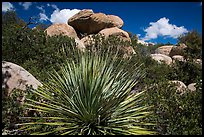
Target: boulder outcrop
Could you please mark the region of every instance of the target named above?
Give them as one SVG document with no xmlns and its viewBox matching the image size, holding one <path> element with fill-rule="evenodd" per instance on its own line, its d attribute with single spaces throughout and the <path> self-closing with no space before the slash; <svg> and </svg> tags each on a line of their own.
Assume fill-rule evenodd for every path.
<svg viewBox="0 0 204 137">
<path fill-rule="evenodd" d="M 202 66 L 202 60 L 200 59 L 194 59 L 194 62 Z"/>
<path fill-rule="evenodd" d="M 84 52 L 86 48 L 84 44 L 80 39 L 76 38 L 75 40 L 76 46 L 78 49 Z"/>
<path fill-rule="evenodd" d="M 83 42 L 85 46 L 86 47 L 90 45 L 96 43 L 94 41 L 93 34 L 89 34 L 91 35 L 86 36 L 81 39 L 81 42 Z"/>
<path fill-rule="evenodd" d="M 180 55 L 176 55 L 172 56 L 173 61 L 177 60 L 180 61 L 184 62 L 184 57 Z"/>
<path fill-rule="evenodd" d="M 2 88 L 5 88 L 7 95 L 10 96 L 12 92 L 13 89 L 16 88 L 14 89 L 26 90 L 26 86 L 31 86 L 35 89 L 37 89 L 38 86 L 42 86 L 42 84 L 31 74 L 23 68 L 20 66 L 10 62 L 2 61 Z"/>
<path fill-rule="evenodd" d="M 172 45 L 167 45 L 159 47 L 155 50 L 155 53 L 158 54 L 163 54 L 171 57 L 175 55 L 183 55 L 184 49 L 188 47 L 184 44 L 182 43 L 176 46 Z"/>
<path fill-rule="evenodd" d="M 78 37 L 76 32 L 72 26 L 66 24 L 60 23 L 58 24 L 54 24 L 49 27 L 45 30 L 48 36 L 60 35 L 61 34 L 65 36 L 67 36 L 74 39 L 76 44 L 76 47 L 82 51 L 86 50 L 85 49 L 84 43 L 80 41 L 80 39 Z"/>
<path fill-rule="evenodd" d="M 121 40 L 131 42 L 131 40 L 128 33 L 125 31 L 116 27 L 111 27 L 113 28 L 107 28 L 100 31 L 99 34 L 101 34 L 105 36 L 105 38 L 107 38 L 111 36 L 115 36 L 121 39 Z"/>
<path fill-rule="evenodd" d="M 158 47 L 155 51 L 156 54 L 161 54 L 169 56 L 171 51 L 174 46 L 172 45 L 166 45 L 164 46 Z"/>
<path fill-rule="evenodd" d="M 48 27 L 45 31 L 46 31 L 48 36 L 60 35 L 60 34 L 73 38 L 78 38 L 77 35 L 77 34 L 73 27 L 69 25 L 61 23 L 56 23 L 58 24 L 54 24 Z"/>
<path fill-rule="evenodd" d="M 171 57 L 175 55 L 183 55 L 185 47 L 186 49 L 187 47 L 184 43 L 180 43 L 179 45 L 173 47 L 170 52 L 169 55 Z"/>
<path fill-rule="evenodd" d="M 172 61 L 171 57 L 168 56 L 163 54 L 152 54 L 149 56 L 153 57 L 151 58 L 157 61 L 157 62 L 162 63 L 162 62 L 168 65 L 169 65 L 173 62 Z"/>
<path fill-rule="evenodd" d="M 123 20 L 119 17 L 114 15 L 107 15 L 107 16 L 109 20 L 110 25 L 108 26 L 112 27 L 116 27 L 121 28 L 124 24 Z"/>
<path fill-rule="evenodd" d="M 192 83 L 187 86 L 190 91 L 196 91 L 196 86 L 195 88 L 196 84 L 197 83 Z"/>
<path fill-rule="evenodd" d="M 173 81 L 169 81 L 170 84 L 175 84 L 177 93 L 181 94 L 181 95 L 186 92 L 187 88 L 187 87 L 182 81 L 174 80 Z"/>
<path fill-rule="evenodd" d="M 113 15 L 107 15 L 103 13 L 94 13 L 93 10 L 85 9 L 76 14 L 68 20 L 68 24 L 72 26 L 75 30 L 80 32 L 82 33 L 91 34 L 95 34 L 99 32 L 101 30 L 106 28 L 115 27 L 121 28 L 123 25 L 123 21 L 120 17 Z"/>
</svg>

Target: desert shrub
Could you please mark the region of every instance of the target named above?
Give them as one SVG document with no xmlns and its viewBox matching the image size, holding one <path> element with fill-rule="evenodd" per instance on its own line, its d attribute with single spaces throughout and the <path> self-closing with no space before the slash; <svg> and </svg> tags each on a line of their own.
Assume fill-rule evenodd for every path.
<svg viewBox="0 0 204 137">
<path fill-rule="evenodd" d="M 202 133 L 202 80 L 202 66 L 193 62 L 191 59 L 186 62 L 182 62 L 176 61 L 174 65 L 170 66 L 164 64 L 160 64 L 153 60 L 148 56 L 140 56 L 140 60 L 144 63 L 143 68 L 146 72 L 146 76 L 140 83 L 142 84 L 138 87 L 142 90 L 146 87 L 148 89 L 144 100 L 144 104 L 149 104 L 153 105 L 154 113 L 148 119 L 144 119 L 144 121 L 153 121 L 157 124 L 153 128 L 153 130 L 156 130 L 159 134 L 164 135 L 201 135 Z M 184 94 L 182 96 L 176 93 L 176 88 L 172 85 L 170 86 L 168 82 L 170 80 L 179 80 L 183 82 L 187 85 L 191 83 L 197 83 L 197 88 L 196 92 L 190 92 L 189 90 Z"/>
<path fill-rule="evenodd" d="M 184 57 L 187 58 L 194 58 L 192 59 L 198 58 L 202 58 L 202 34 L 201 34 L 195 30 L 191 31 L 183 35 L 181 35 L 178 39 L 178 43 L 182 43 L 186 44 L 187 48 L 186 47 L 185 52 Z"/>
<path fill-rule="evenodd" d="M 179 135 L 186 134 L 191 135 L 198 134 L 202 134 L 202 113 L 201 115 L 202 101 L 202 76 L 202 66 L 196 64 L 190 59 L 185 63 L 176 61 L 176 64 L 171 67 L 165 64 L 159 64 L 148 56 L 149 54 L 153 53 L 157 46 L 161 46 L 164 44 L 158 44 L 153 47 L 148 47 L 136 44 L 138 40 L 133 38 L 131 43 L 124 42 L 116 37 L 110 37 L 106 40 L 103 36 L 95 35 L 95 42 L 87 47 L 87 52 L 94 53 L 99 56 L 105 54 L 108 50 L 112 50 L 108 58 L 115 62 L 112 67 L 116 70 L 111 72 L 113 76 L 117 76 L 118 72 L 123 69 L 131 79 L 137 72 L 133 66 L 137 66 L 139 64 L 144 64 L 139 67 L 141 72 L 146 74 L 144 78 L 139 80 L 137 84 L 133 86 L 131 90 L 138 86 L 141 87 L 139 92 L 145 90 L 142 88 L 147 88 L 148 92 L 142 98 L 142 105 L 151 105 L 154 113 L 149 117 L 142 120 L 147 123 L 154 121 L 157 124 L 151 128 L 160 134 L 165 135 L 170 134 Z M 46 34 L 42 31 L 47 27 L 44 27 L 34 30 L 27 28 L 22 28 L 26 23 L 18 19 L 15 14 L 11 13 L 4 15 L 2 23 L 2 60 L 9 61 L 15 63 L 23 67 L 36 77 L 39 80 L 46 83 L 50 81 L 48 74 L 54 73 L 53 69 L 61 76 L 63 71 L 60 66 L 67 62 L 65 61 L 76 63 L 76 67 L 81 64 L 77 61 L 80 57 L 75 49 L 76 44 L 70 37 L 62 36 L 46 37 Z M 16 90 L 13 95 L 2 100 L 3 105 L 2 118 L 4 129 L 9 129 L 14 128 L 14 123 L 21 121 L 17 118 L 20 116 L 24 117 L 22 111 L 25 110 L 15 102 L 16 95 L 21 93 L 20 91 Z M 179 40 L 184 43 L 189 47 L 186 55 L 191 58 L 198 58 L 202 53 L 199 43 L 202 43 L 202 39 L 198 38 L 197 35 L 191 34 L 189 38 L 188 34 Z M 177 94 L 174 87 L 168 85 L 168 80 L 179 80 L 183 82 L 187 85 L 196 82 L 198 86 L 196 92 L 187 92 L 181 96 Z M 136 53 L 128 58 L 124 59 L 124 53 L 123 48 L 130 45 L 133 47 Z M 43 103 L 42 98 L 31 91 L 26 91 L 28 99 Z M 36 130 L 32 129 L 32 130 L 37 132 L 38 127 L 42 132 L 54 130 L 50 125 L 40 125 L 36 126 Z M 34 113 L 31 111 L 27 116 L 37 117 L 39 116 L 49 117 L 53 115 L 48 114 Z M 24 119 L 23 122 L 32 122 L 32 120 Z M 23 134 L 28 134 L 33 133 L 28 130 Z M 45 122 L 42 118 L 36 122 Z M 88 132 L 83 130 L 85 135 Z M 53 120 L 48 120 L 48 122 L 53 122 Z M 50 95 L 49 91 L 46 95 Z M 117 53 L 118 56 L 113 56 Z M 193 48 L 195 44 L 195 51 Z M 120 77 L 122 80 L 123 76 Z M 109 132 L 110 130 L 104 131 Z"/>
<path fill-rule="evenodd" d="M 19 117 L 24 115 L 23 114 L 24 110 L 22 106 L 18 100 L 19 97 L 22 97 L 23 91 L 15 89 L 12 92 L 11 96 L 7 96 L 5 92 L 7 91 L 3 88 L 2 91 L 2 132 L 9 130 L 13 131 L 12 130 L 16 129 L 15 124 L 20 122 Z M 18 132 L 14 132 L 13 134 L 18 134 Z M 10 134 L 12 133 L 7 133 Z"/>
<path fill-rule="evenodd" d="M 188 91 L 182 95 L 179 95 L 176 91 L 175 87 L 173 85 L 169 85 L 168 81 L 164 81 L 159 83 L 154 86 L 147 92 L 146 93 L 146 99 L 144 99 L 144 104 L 148 103 L 149 104 L 154 105 L 154 114 L 151 115 L 147 121 L 155 121 L 156 125 L 152 128 L 155 130 L 160 134 L 163 135 L 201 135 L 202 133 L 202 86 L 201 82 L 198 82 L 199 87 L 198 85 L 196 92 L 192 92 Z"/>
<path fill-rule="evenodd" d="M 145 70 L 146 74 L 145 78 L 140 81 L 140 85 L 135 87 L 135 89 L 139 89 L 141 91 L 147 89 L 143 104 L 153 105 L 154 112 L 151 116 L 143 120 L 146 122 L 153 121 L 157 124 L 151 128 L 152 130 L 156 130 L 158 134 L 163 135 L 201 135 L 202 133 L 202 80 L 202 66 L 193 62 L 190 58 L 187 62 L 182 62 L 176 61 L 174 65 L 170 66 L 163 63 L 161 64 L 151 58 L 148 54 L 148 50 L 140 50 L 141 47 L 137 48 L 136 46 L 135 50 L 139 55 L 133 60 L 138 60 L 143 63 L 142 69 Z M 168 83 L 169 80 L 179 80 L 183 82 L 187 85 L 191 83 L 197 83 L 197 88 L 196 92 L 190 92 L 189 90 L 184 94 L 182 96 L 176 93 L 176 88 Z"/>
<path fill-rule="evenodd" d="M 2 88 L 2 134 L 7 135 L 21 135 L 22 133 L 20 129 L 19 131 L 17 127 L 15 124 L 26 121 L 21 119 L 19 118 L 27 116 L 28 117 L 35 116 L 38 114 L 34 111 L 26 110 L 26 109 L 23 105 L 25 98 L 26 97 L 32 99 L 39 100 L 40 102 L 41 98 L 38 97 L 31 92 L 30 91 L 32 88 L 32 86 L 27 86 L 27 90 L 24 91 L 19 89 L 14 89 L 13 88 L 12 93 L 9 97 L 7 94 L 7 90 L 4 88 Z"/>
<path fill-rule="evenodd" d="M 72 48 L 76 45 L 73 39 L 64 36 L 60 36 L 46 37 L 46 34 L 42 31 L 32 30 L 28 28 L 23 29 L 21 28 L 13 28 L 14 30 L 10 30 L 13 34 L 3 35 L 4 38 L 2 42 L 2 58 L 3 60 L 12 62 L 17 64 L 21 66 L 34 75 L 37 79 L 42 80 L 42 81 L 46 79 L 45 74 L 49 69 L 50 71 L 50 67 L 53 66 L 57 69 L 57 64 L 59 64 L 63 62 L 67 57 L 65 57 L 62 53 L 63 48 L 65 47 L 70 48 L 70 52 L 72 52 Z"/>
<path fill-rule="evenodd" d="M 202 65 L 195 63 L 193 60 L 189 60 L 185 62 L 177 61 L 175 63 L 172 67 L 173 68 L 170 70 L 168 75 L 168 79 L 173 80 L 179 80 L 183 82 L 187 85 L 193 83 L 194 83 L 198 80 L 201 80 L 202 78 Z"/>
<path fill-rule="evenodd" d="M 144 91 L 136 94 L 132 93 L 131 92 L 132 87 L 136 85 L 140 79 L 144 75 L 140 69 L 140 65 L 138 64 L 133 65 L 133 70 L 128 72 L 123 69 L 127 67 L 122 63 L 129 60 L 123 60 L 119 63 L 111 59 L 114 54 L 108 54 L 108 52 L 100 54 L 86 51 L 85 53 L 75 52 L 78 56 L 77 60 L 67 60 L 67 63 L 63 64 L 60 72 L 54 71 L 50 76 L 49 82 L 45 83 L 43 87 L 41 87 L 36 90 L 30 90 L 37 96 L 43 99 L 45 102 L 39 102 L 39 100 L 31 99 L 27 98 L 24 105 L 30 110 L 34 110 L 42 113 L 42 116 L 32 117 L 26 117 L 30 122 L 21 123 L 16 125 L 22 125 L 21 130 L 30 130 L 30 133 L 35 134 L 72 134 L 76 135 L 79 134 L 86 135 L 131 134 L 151 134 L 155 133 L 144 128 L 150 123 L 143 123 L 140 119 L 150 114 L 149 107 L 145 105 L 141 106 L 140 103 L 143 98 Z M 114 57 L 118 57 L 116 53 Z"/>
</svg>

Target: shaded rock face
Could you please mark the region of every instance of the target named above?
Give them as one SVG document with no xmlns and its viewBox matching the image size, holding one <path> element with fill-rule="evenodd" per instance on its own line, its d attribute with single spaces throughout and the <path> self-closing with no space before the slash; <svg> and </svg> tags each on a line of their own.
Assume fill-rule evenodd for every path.
<svg viewBox="0 0 204 137">
<path fill-rule="evenodd" d="M 94 14 L 93 10 L 85 9 L 83 10 L 82 10 L 73 16 L 68 20 L 68 24 L 74 27 L 76 31 L 77 30 L 81 32 L 84 33 L 90 28 L 87 27 L 91 27 L 89 25 L 90 16 Z"/>
<path fill-rule="evenodd" d="M 150 55 L 152 58 L 153 59 L 160 63 L 163 62 L 167 64 L 168 65 L 169 65 L 173 62 L 172 61 L 171 57 L 168 56 L 163 54 L 152 54 Z"/>
<path fill-rule="evenodd" d="M 104 35 L 106 39 L 107 38 L 110 36 L 115 36 L 123 40 L 124 41 L 132 42 L 131 41 L 131 40 L 128 33 L 125 31 L 116 27 L 111 27 L 113 28 L 107 28 L 100 31 L 99 34 Z"/>
<path fill-rule="evenodd" d="M 184 49 L 185 49 L 188 47 L 183 43 L 179 44 L 178 46 L 174 46 L 171 50 L 169 54 L 170 58 L 171 57 L 175 55 L 183 55 Z"/>
<path fill-rule="evenodd" d="M 78 38 L 77 35 L 77 34 L 73 27 L 69 25 L 61 23 L 57 23 L 59 24 L 54 24 L 49 27 L 44 31 L 46 31 L 48 36 L 60 35 L 61 34 L 65 36 L 68 36 L 72 38 Z"/>
<path fill-rule="evenodd" d="M 74 27 L 75 30 L 81 32 L 81 33 L 94 34 L 98 33 L 101 30 L 105 28 L 116 27 L 121 28 L 123 26 L 123 22 L 122 19 L 117 16 L 113 15 L 107 15 L 103 13 L 95 13 L 91 10 L 85 9 L 76 14 L 68 20 L 68 24 Z"/>
<path fill-rule="evenodd" d="M 190 91 L 196 91 L 196 86 L 195 88 L 196 84 L 197 83 L 192 83 L 187 86 Z"/>
<path fill-rule="evenodd" d="M 182 94 L 186 92 L 187 87 L 182 81 L 174 80 L 173 81 L 169 81 L 169 83 L 172 83 L 170 84 L 174 83 L 177 89 L 176 91 L 180 94 L 182 95 Z"/>
<path fill-rule="evenodd" d="M 37 89 L 38 86 L 42 86 L 42 84 L 31 74 L 23 68 L 22 67 L 10 62 L 2 61 L 2 88 L 5 88 L 8 96 L 12 95 L 11 94 L 11 92 L 14 88 L 22 90 L 26 90 L 26 85 L 31 86 L 35 89 Z"/>
</svg>

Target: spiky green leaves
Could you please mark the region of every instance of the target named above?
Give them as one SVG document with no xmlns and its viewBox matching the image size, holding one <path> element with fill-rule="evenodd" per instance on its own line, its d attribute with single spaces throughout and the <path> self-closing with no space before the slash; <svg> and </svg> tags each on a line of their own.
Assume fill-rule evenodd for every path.
<svg viewBox="0 0 204 137">
<path fill-rule="evenodd" d="M 148 110 L 149 106 L 141 106 L 140 103 L 144 92 L 137 93 L 131 93 L 132 88 L 138 83 L 138 81 L 143 75 L 139 65 L 132 66 L 134 69 L 130 72 L 126 72 L 125 65 L 128 60 L 116 61 L 117 54 L 113 55 L 108 53 L 98 54 L 87 52 L 83 53 L 77 52 L 74 54 L 78 54 L 78 59 L 74 61 L 68 60 L 61 68 L 60 72 L 53 71 L 55 72 L 50 75 L 50 81 L 36 90 L 31 90 L 34 94 L 38 95 L 41 100 L 37 100 L 27 99 L 26 105 L 29 110 L 33 110 L 39 112 L 39 116 L 23 118 L 29 122 L 22 123 L 17 125 L 22 125 L 21 129 L 32 134 L 62 134 L 60 135 L 70 134 L 95 135 L 118 134 L 153 134 L 154 132 L 149 131 L 142 126 L 149 124 L 147 123 L 142 123 L 141 119 L 145 117 L 150 113 Z"/>
</svg>

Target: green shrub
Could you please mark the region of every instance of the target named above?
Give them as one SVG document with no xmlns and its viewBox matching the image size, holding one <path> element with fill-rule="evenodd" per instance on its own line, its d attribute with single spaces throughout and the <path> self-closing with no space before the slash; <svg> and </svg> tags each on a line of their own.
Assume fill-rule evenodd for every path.
<svg viewBox="0 0 204 137">
<path fill-rule="evenodd" d="M 4 61 L 8 61 L 12 62 L 21 66 L 31 73 L 32 74 L 38 79 L 42 81 L 46 80 L 45 73 L 50 70 L 51 65 L 52 66 L 56 68 L 54 69 L 57 69 L 57 65 L 61 63 L 68 57 L 64 55 L 63 56 L 62 51 L 64 47 L 69 48 L 70 48 L 69 52 L 72 52 L 73 46 L 74 48 L 76 44 L 75 44 L 74 40 L 68 37 L 62 36 L 46 37 L 46 34 L 42 31 L 40 31 L 32 30 L 28 28 L 24 29 L 20 28 L 13 28 L 12 32 L 13 34 L 4 35 L 4 38 L 2 44 L 2 58 Z"/>
<path fill-rule="evenodd" d="M 50 78 L 48 83 L 44 83 L 43 87 L 32 91 L 33 93 L 42 98 L 45 102 L 40 102 L 37 100 L 27 98 L 25 105 L 28 109 L 43 113 L 42 116 L 32 117 L 26 117 L 31 122 L 22 123 L 17 125 L 23 125 L 20 130 L 30 130 L 30 134 L 63 134 L 71 134 L 76 135 L 80 134 L 85 135 L 97 135 L 120 134 L 151 134 L 155 133 L 144 128 L 150 123 L 143 123 L 140 119 L 150 114 L 147 110 L 150 107 L 146 105 L 140 105 L 144 92 L 141 92 L 137 94 L 131 93 L 130 94 L 132 87 L 136 85 L 139 79 L 143 76 L 138 65 L 134 65 L 132 71 L 128 72 L 124 70 L 125 66 L 122 60 L 119 64 L 110 58 L 113 54 L 104 53 L 99 55 L 92 52 L 88 52 L 82 53 L 78 52 L 78 57 L 77 62 L 68 60 L 66 64 L 64 64 L 59 73 L 55 71 L 54 74 L 50 74 Z"/>
<path fill-rule="evenodd" d="M 185 52 L 184 57 L 187 58 L 191 58 L 195 59 L 198 58 L 202 58 L 202 34 L 199 33 L 195 30 L 191 31 L 186 34 L 182 35 L 178 38 L 178 43 L 183 43 L 187 45 L 187 49 L 186 47 Z"/>
<path fill-rule="evenodd" d="M 180 38 L 179 41 L 186 44 L 188 48 L 185 52 L 185 57 L 189 60 L 185 63 L 176 61 L 176 64 L 171 67 L 165 64 L 159 64 L 148 56 L 149 54 L 153 53 L 156 48 L 165 44 L 158 44 L 152 47 L 148 47 L 136 44 L 137 42 L 137 38 L 132 38 L 132 43 L 124 42 L 115 37 L 111 37 L 105 40 L 105 38 L 95 34 L 95 42 L 87 47 L 87 52 L 94 53 L 99 56 L 106 54 L 109 49 L 111 52 L 108 58 L 116 63 L 112 64 L 114 70 L 111 75 L 116 77 L 119 71 L 125 71 L 130 80 L 136 75 L 138 71 L 135 71 L 135 65 L 142 64 L 139 68 L 141 74 L 145 73 L 146 74 L 144 78 L 137 81 L 138 83 L 131 88 L 141 91 L 148 87 L 148 92 L 145 93 L 145 98 L 141 95 L 142 101 L 142 105 L 147 106 L 154 106 L 148 110 L 153 110 L 154 113 L 149 117 L 143 119 L 141 120 L 148 123 L 153 121 L 157 124 L 151 128 L 163 135 L 169 134 L 181 135 L 185 134 L 192 135 L 198 135 L 202 134 L 202 116 L 201 112 L 202 104 L 202 81 L 202 66 L 194 63 L 192 59 L 201 57 L 202 53 L 201 49 L 202 41 L 197 33 L 192 32 Z M 62 77 L 62 71 L 61 67 L 68 60 L 69 63 L 74 61 L 78 71 L 80 71 L 79 66 L 80 66 L 79 59 L 81 59 L 76 52 L 75 47 L 76 45 L 74 41 L 68 37 L 60 35 L 61 36 L 47 37 L 43 31 L 47 26 L 41 27 L 40 25 L 38 30 L 32 30 L 28 28 L 22 28 L 26 24 L 14 14 L 16 13 L 9 13 L 2 15 L 2 60 L 15 63 L 23 67 L 41 81 L 49 84 L 50 79 L 47 74 L 55 73 L 54 70 Z M 3 107 L 2 114 L 2 118 L 4 129 L 15 129 L 14 124 L 20 122 L 31 122 L 34 120 L 23 119 L 23 121 L 17 118 L 20 116 L 24 117 L 27 116 L 37 117 L 39 116 L 50 117 L 53 115 L 29 111 L 29 115 L 24 115 L 23 111 L 24 108 L 16 103 L 16 95 L 22 92 L 15 90 L 13 96 L 2 99 Z M 174 87 L 168 85 L 168 80 L 179 80 L 183 82 L 187 85 L 196 82 L 198 87 L 196 92 L 189 92 L 189 91 L 181 96 L 177 94 Z M 136 53 L 128 58 L 124 59 L 124 52 L 121 47 L 128 46 L 130 45 L 133 47 Z M 42 98 L 29 90 L 24 92 L 28 93 L 27 98 L 33 100 L 43 103 Z M 55 130 L 50 125 L 39 125 L 36 130 L 32 129 L 33 131 L 37 132 L 38 127 L 42 132 Z M 33 133 L 28 130 L 23 134 L 28 134 Z M 50 96 L 51 92 L 47 92 L 47 96 Z M 38 122 L 45 122 L 42 118 Z M 91 83 L 85 81 L 86 85 Z M 83 130 L 85 135 L 88 132 Z M 117 79 L 123 79 L 123 75 L 121 77 Z M 114 107 L 109 109 L 113 111 Z M 49 88 L 44 90 L 44 91 L 48 91 Z M 108 101 L 103 104 L 109 106 L 105 103 L 109 102 Z M 118 56 L 113 56 L 117 53 Z M 110 130 L 106 130 L 108 133 Z"/>
<path fill-rule="evenodd" d="M 175 63 L 172 67 L 168 74 L 168 79 L 173 80 L 179 80 L 183 82 L 187 85 L 188 85 L 202 79 L 202 65 L 198 64 L 191 60 L 189 60 L 185 62 L 177 61 Z"/>
<path fill-rule="evenodd" d="M 202 133 L 202 84 L 198 83 L 199 87 L 198 85 L 196 92 L 192 92 L 188 91 L 182 95 L 177 94 L 174 85 L 170 86 L 167 81 L 163 81 L 154 86 L 147 92 L 146 93 L 146 97 L 144 100 L 144 104 L 149 104 L 154 105 L 154 114 L 151 115 L 147 121 L 155 121 L 156 125 L 156 126 L 152 128 L 155 129 L 159 134 L 166 135 L 201 135 Z"/>
<path fill-rule="evenodd" d="M 5 92 L 7 91 L 4 89 L 2 89 L 2 128 L 3 132 L 5 130 L 12 130 L 16 128 L 15 125 L 15 124 L 20 122 L 19 117 L 22 116 L 23 116 L 24 108 L 23 110 L 22 104 L 21 106 L 18 100 L 18 97 L 22 97 L 22 95 L 23 91 L 19 90 L 16 89 L 11 92 L 14 93 L 10 95 L 12 96 L 7 96 Z"/>
</svg>

